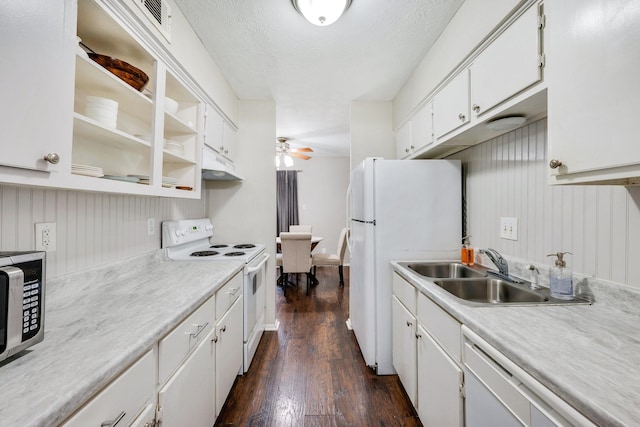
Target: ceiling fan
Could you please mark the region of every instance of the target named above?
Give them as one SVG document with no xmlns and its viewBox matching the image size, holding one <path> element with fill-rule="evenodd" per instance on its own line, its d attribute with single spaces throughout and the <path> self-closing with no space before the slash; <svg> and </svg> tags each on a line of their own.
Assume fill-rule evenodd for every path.
<svg viewBox="0 0 640 427">
<path fill-rule="evenodd" d="M 306 160 L 312 159 L 309 155 L 303 154 L 301 153 L 310 153 L 314 151 L 309 147 L 291 148 L 288 142 L 288 138 L 284 137 L 278 137 L 277 139 L 278 143 L 276 145 L 276 155 L 284 158 L 286 164 L 286 155 L 291 156 Z"/>
</svg>

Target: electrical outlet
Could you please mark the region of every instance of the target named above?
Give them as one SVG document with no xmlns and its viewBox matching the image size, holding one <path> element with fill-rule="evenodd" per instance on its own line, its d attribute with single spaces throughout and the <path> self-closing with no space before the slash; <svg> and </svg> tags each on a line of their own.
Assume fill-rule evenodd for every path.
<svg viewBox="0 0 640 427">
<path fill-rule="evenodd" d="M 518 222 L 517 218 L 509 217 L 500 217 L 500 237 L 504 239 L 513 240 L 518 240 Z"/>
<path fill-rule="evenodd" d="M 52 252 L 56 250 L 56 222 L 51 222 L 49 223 L 35 223 L 35 250 L 40 251 Z"/>
<path fill-rule="evenodd" d="M 155 233 L 155 220 L 152 216 L 151 218 L 147 218 L 147 235 L 149 236 L 153 236 Z"/>
</svg>

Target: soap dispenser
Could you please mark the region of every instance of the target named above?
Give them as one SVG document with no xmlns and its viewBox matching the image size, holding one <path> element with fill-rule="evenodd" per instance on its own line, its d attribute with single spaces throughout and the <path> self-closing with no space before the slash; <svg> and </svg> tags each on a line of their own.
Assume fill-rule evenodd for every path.
<svg viewBox="0 0 640 427">
<path fill-rule="evenodd" d="M 550 268 L 549 272 L 550 292 L 552 297 L 565 300 L 570 300 L 574 298 L 574 289 L 571 269 L 566 266 L 566 262 L 563 258 L 565 254 L 572 254 L 569 252 L 557 252 L 546 256 L 555 256 L 556 258 L 554 267 Z"/>
<path fill-rule="evenodd" d="M 463 245 L 461 251 L 461 260 L 462 264 L 472 266 L 474 265 L 474 249 L 470 245 L 470 236 L 464 236 L 463 239 Z"/>
</svg>

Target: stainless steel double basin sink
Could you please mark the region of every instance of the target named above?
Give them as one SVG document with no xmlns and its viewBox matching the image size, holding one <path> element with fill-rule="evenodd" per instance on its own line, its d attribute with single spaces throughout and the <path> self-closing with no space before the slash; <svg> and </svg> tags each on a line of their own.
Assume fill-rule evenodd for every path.
<svg viewBox="0 0 640 427">
<path fill-rule="evenodd" d="M 586 304 L 590 304 L 591 300 L 582 296 L 578 296 L 571 300 L 563 300 L 551 297 L 548 288 L 532 289 L 529 282 L 518 283 L 501 278 L 495 277 L 488 273 L 488 270 L 481 267 L 472 267 L 454 262 L 399 262 L 400 265 L 409 269 L 433 283 L 459 299 L 465 304 L 481 306 L 547 305 Z"/>
</svg>

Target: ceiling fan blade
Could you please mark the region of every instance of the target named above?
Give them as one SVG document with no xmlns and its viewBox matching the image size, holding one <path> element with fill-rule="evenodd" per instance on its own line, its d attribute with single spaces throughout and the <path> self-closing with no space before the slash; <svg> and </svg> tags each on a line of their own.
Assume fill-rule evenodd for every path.
<svg viewBox="0 0 640 427">
<path fill-rule="evenodd" d="M 291 151 L 298 152 L 313 152 L 313 149 L 309 147 L 303 147 L 299 148 L 295 148 L 291 149 Z"/>
<path fill-rule="evenodd" d="M 304 160 L 308 160 L 312 158 L 311 157 L 306 155 L 290 151 L 289 154 L 290 155 Z"/>
</svg>

